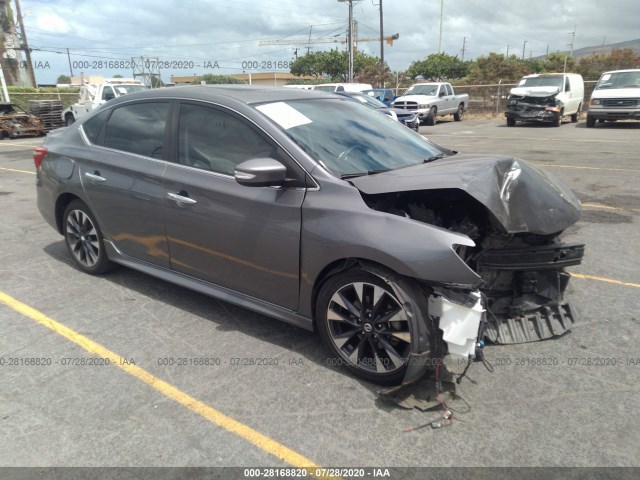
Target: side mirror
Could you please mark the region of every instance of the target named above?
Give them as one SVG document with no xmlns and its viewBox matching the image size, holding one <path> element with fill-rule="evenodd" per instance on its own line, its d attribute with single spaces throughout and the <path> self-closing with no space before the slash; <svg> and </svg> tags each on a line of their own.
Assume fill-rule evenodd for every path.
<svg viewBox="0 0 640 480">
<path fill-rule="evenodd" d="M 286 168 L 283 164 L 276 160 L 271 158 L 257 158 L 242 162 L 235 167 L 234 172 L 234 178 L 240 184 L 246 186 L 283 186 L 286 178 Z"/>
</svg>

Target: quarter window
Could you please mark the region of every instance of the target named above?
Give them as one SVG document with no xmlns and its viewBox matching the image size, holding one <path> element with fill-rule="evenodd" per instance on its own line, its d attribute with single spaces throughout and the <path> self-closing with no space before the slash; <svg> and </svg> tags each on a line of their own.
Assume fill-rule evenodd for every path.
<svg viewBox="0 0 640 480">
<path fill-rule="evenodd" d="M 128 105 L 115 109 L 107 122 L 105 131 L 104 146 L 127 152 L 154 158 L 165 158 L 163 148 L 165 127 L 169 108 L 169 103 L 151 102 Z"/>
<path fill-rule="evenodd" d="M 190 104 L 181 104 L 179 117 L 178 156 L 179 163 L 185 165 L 228 175 L 233 175 L 235 166 L 246 160 L 265 157 L 278 158 L 277 148 L 269 142 L 250 125 L 233 114 L 212 107 Z"/>
<path fill-rule="evenodd" d="M 110 112 L 110 110 L 103 110 L 95 115 L 87 121 L 83 123 L 82 128 L 88 140 L 93 144 L 99 144 L 100 132 L 104 123 Z"/>
</svg>

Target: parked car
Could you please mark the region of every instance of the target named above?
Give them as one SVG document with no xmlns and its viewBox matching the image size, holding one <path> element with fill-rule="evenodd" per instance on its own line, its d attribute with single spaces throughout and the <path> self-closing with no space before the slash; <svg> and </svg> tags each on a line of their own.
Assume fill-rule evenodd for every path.
<svg viewBox="0 0 640 480">
<path fill-rule="evenodd" d="M 373 87 L 369 84 L 359 83 L 327 83 L 323 84 L 314 85 L 312 89 L 328 92 L 359 92 L 363 90 L 371 89 Z"/>
<path fill-rule="evenodd" d="M 44 124 L 39 117 L 29 114 L 18 105 L 10 103 L 0 103 L 0 139 L 7 138 L 13 138 L 27 136 L 37 136 L 45 134 Z"/>
<path fill-rule="evenodd" d="M 397 97 L 394 89 L 380 88 L 375 88 L 373 89 L 363 90 L 361 93 L 372 97 L 380 101 L 389 107 L 393 104 L 392 103 Z"/>
<path fill-rule="evenodd" d="M 435 125 L 438 116 L 453 115 L 455 121 L 462 121 L 469 104 L 469 98 L 468 94 L 456 94 L 451 84 L 447 83 L 419 83 L 413 85 L 401 96 L 397 98 L 391 105 L 395 108 L 406 109 L 415 113 L 419 116 L 420 120 L 428 125 Z"/>
<path fill-rule="evenodd" d="M 579 200 L 558 180 L 523 161 L 506 156 L 457 154 L 353 101 L 327 92 L 234 85 L 176 87 L 129 94 L 108 102 L 76 124 L 50 133 L 42 146 L 35 149 L 37 205 L 45 220 L 63 236 L 71 258 L 82 272 L 99 275 L 120 264 L 319 333 L 336 362 L 363 379 L 384 384 L 413 383 L 446 354 L 467 360 L 481 354 L 479 337 L 487 336 L 497 342 L 530 341 L 563 333 L 575 321 L 570 307 L 561 301 L 570 276 L 563 269 L 581 262 L 583 245 L 563 244 L 557 236 L 579 219 Z"/>
<path fill-rule="evenodd" d="M 601 76 L 591 96 L 587 118 L 587 127 L 591 128 L 595 126 L 596 121 L 640 120 L 640 69 L 633 70 L 623 70 L 604 72 Z"/>
<path fill-rule="evenodd" d="M 556 127 L 560 127 L 563 116 L 570 116 L 572 123 L 577 122 L 584 103 L 584 83 L 581 75 L 569 73 L 549 73 L 541 74 L 527 75 L 520 80 L 517 87 L 512 89 L 507 101 L 506 120 L 509 127 L 516 126 L 516 121 L 549 123 Z"/>
<path fill-rule="evenodd" d="M 370 96 L 363 93 L 337 92 L 337 94 L 345 96 L 359 102 L 368 107 L 378 111 L 386 115 L 390 116 L 394 119 L 402 123 L 406 126 L 416 131 L 419 131 L 420 122 L 417 114 L 411 112 L 406 110 L 388 107 L 382 102 Z"/>
</svg>

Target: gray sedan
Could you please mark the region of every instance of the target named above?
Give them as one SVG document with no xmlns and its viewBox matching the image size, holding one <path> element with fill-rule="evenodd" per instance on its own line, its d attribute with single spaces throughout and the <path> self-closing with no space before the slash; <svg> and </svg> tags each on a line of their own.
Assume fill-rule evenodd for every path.
<svg viewBox="0 0 640 480">
<path fill-rule="evenodd" d="M 120 264 L 317 332 L 335 360 L 360 378 L 383 384 L 411 383 L 448 357 L 468 360 L 481 357 L 482 338 L 501 343 L 532 341 L 561 334 L 575 321 L 571 308 L 562 301 L 569 277 L 563 268 L 580 263 L 584 246 L 562 244 L 557 236 L 580 218 L 579 201 L 561 182 L 521 160 L 508 157 L 463 155 L 439 146 L 384 115 L 335 94 L 303 90 L 233 86 L 192 86 L 139 92 L 109 102 L 79 123 L 50 133 L 35 153 L 38 206 L 44 218 L 62 235 L 79 270 L 100 275 Z"/>
</svg>

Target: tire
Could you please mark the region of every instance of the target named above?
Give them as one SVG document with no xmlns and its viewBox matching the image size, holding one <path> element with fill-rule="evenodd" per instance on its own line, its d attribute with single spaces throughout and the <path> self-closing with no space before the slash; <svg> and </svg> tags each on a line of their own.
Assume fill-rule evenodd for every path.
<svg viewBox="0 0 640 480">
<path fill-rule="evenodd" d="M 85 203 L 79 200 L 73 200 L 66 208 L 63 215 L 62 227 L 66 245 L 71 256 L 77 266 L 87 274 L 98 275 L 113 269 L 115 265 L 108 259 L 103 240 L 103 236 L 93 215 Z"/>
<path fill-rule="evenodd" d="M 580 113 L 582 108 L 582 104 L 579 104 L 578 109 L 576 113 L 571 115 L 571 122 L 573 123 L 577 123 L 579 118 Z"/>
<path fill-rule="evenodd" d="M 431 126 L 435 125 L 436 121 L 437 110 L 435 106 L 431 107 L 425 121 L 426 125 Z"/>
<path fill-rule="evenodd" d="M 65 122 L 66 126 L 70 126 L 74 124 L 75 123 L 75 119 L 72 114 L 67 114 L 65 117 Z"/>
<path fill-rule="evenodd" d="M 506 122 L 508 127 L 514 127 L 516 125 L 516 121 L 515 119 L 511 117 L 507 117 Z"/>
<path fill-rule="evenodd" d="M 332 364 L 341 364 L 354 375 L 364 380 L 383 385 L 400 384 L 406 374 L 408 357 L 412 347 L 413 336 L 411 320 L 404 307 L 398 300 L 389 285 L 375 274 L 356 268 L 336 274 L 329 278 L 322 286 L 317 296 L 316 309 L 316 320 L 319 333 L 325 345 L 332 355 Z"/>
<path fill-rule="evenodd" d="M 562 123 L 563 110 L 553 119 L 552 126 L 555 127 L 560 127 Z"/>
<path fill-rule="evenodd" d="M 464 104 L 461 103 L 458 108 L 456 112 L 453 115 L 455 121 L 462 121 L 464 116 Z"/>
<path fill-rule="evenodd" d="M 587 114 L 586 124 L 587 128 L 594 128 L 595 126 L 596 120 L 592 116 L 588 115 Z"/>
</svg>

